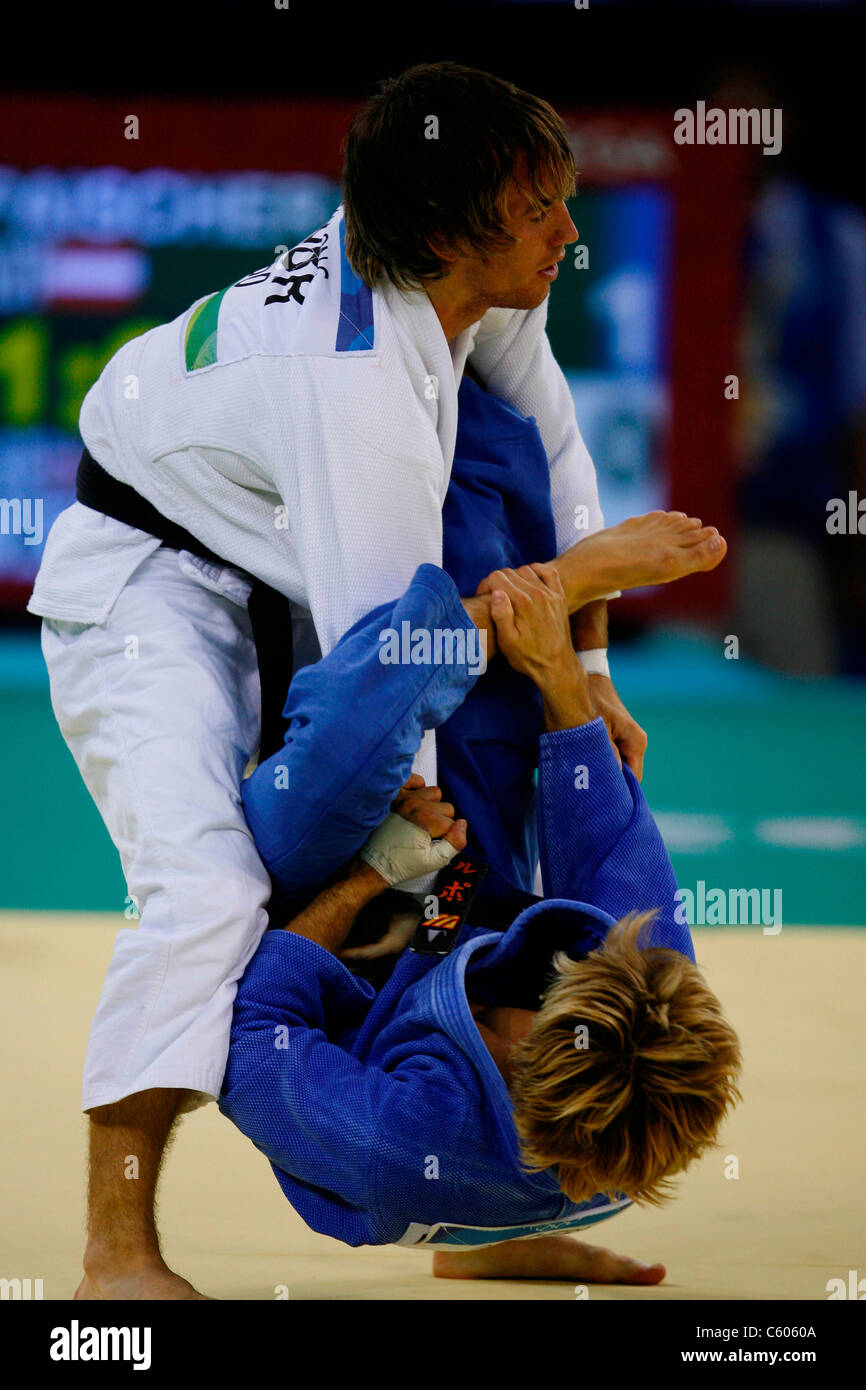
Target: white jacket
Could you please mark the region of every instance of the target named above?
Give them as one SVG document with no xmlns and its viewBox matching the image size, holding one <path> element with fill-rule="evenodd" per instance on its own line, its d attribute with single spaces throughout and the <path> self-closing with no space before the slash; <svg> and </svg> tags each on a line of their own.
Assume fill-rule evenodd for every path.
<svg viewBox="0 0 866 1390">
<path fill-rule="evenodd" d="M 387 283 L 371 292 L 358 280 L 345 258 L 342 208 L 327 224 L 269 267 L 195 304 L 179 317 L 128 342 L 115 354 L 85 398 L 80 415 L 81 436 L 97 461 L 231 564 L 260 578 L 310 611 L 323 653 L 360 617 L 404 590 L 420 562 L 442 563 L 442 506 L 448 489 L 457 425 L 457 393 L 467 355 L 487 388 L 536 420 L 549 458 L 558 550 L 575 543 L 575 506 L 587 506 L 590 533 L 603 525 L 594 468 L 577 426 L 571 394 L 545 335 L 547 301 L 532 311 L 493 309 L 449 346 L 427 292 L 402 293 Z M 104 622 L 125 581 L 158 542 L 76 503 L 56 519 L 28 609 L 35 613 L 78 622 Z"/>
</svg>

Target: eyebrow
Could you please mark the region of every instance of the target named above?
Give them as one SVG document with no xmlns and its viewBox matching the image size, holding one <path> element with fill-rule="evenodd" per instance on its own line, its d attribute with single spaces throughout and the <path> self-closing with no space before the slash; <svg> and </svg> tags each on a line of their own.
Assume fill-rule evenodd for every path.
<svg viewBox="0 0 866 1390">
<path fill-rule="evenodd" d="M 536 206 L 546 209 L 552 206 L 558 200 L 556 195 L 541 194 L 538 190 L 529 185 L 522 185 L 515 180 L 515 185 L 527 206 L 531 210 L 535 210 Z"/>
</svg>

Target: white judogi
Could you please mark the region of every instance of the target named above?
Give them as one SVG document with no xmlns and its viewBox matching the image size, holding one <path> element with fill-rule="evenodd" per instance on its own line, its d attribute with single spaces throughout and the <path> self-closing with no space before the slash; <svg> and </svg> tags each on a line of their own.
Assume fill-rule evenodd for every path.
<svg viewBox="0 0 866 1390">
<path fill-rule="evenodd" d="M 29 609 L 45 617 L 44 647 L 57 719 L 122 857 L 129 888 L 142 906 L 137 932 L 121 931 L 92 1032 L 85 1077 L 84 1109 L 153 1086 L 177 1086 L 217 1095 L 225 1059 L 234 987 L 264 928 L 267 882 L 240 811 L 239 779 L 258 741 L 257 675 L 240 570 L 260 578 L 310 612 L 322 652 L 327 652 L 361 615 L 405 590 L 420 563 L 442 564 L 442 505 L 448 488 L 457 428 L 457 391 L 468 356 L 487 389 L 536 419 L 549 460 L 558 551 L 603 525 L 593 465 L 577 427 L 570 391 L 545 337 L 546 301 L 533 311 L 491 310 L 449 346 L 427 293 L 363 287 L 345 258 L 342 209 L 327 224 L 275 263 L 121 347 L 85 398 L 79 422 L 83 439 L 98 462 L 228 562 L 223 568 L 161 550 L 157 540 L 74 503 L 52 527 Z M 429 783 L 435 780 L 435 739 L 429 733 L 414 765 Z M 589 524 L 575 532 L 576 507 L 585 507 Z M 129 636 L 138 637 L 138 658 L 125 656 Z"/>
<path fill-rule="evenodd" d="M 218 1094 L 225 1066 L 234 989 L 266 926 L 270 883 L 243 815 L 239 792 L 244 769 L 259 740 L 259 675 L 246 605 L 250 586 L 233 571 L 162 547 L 144 561 L 125 584 L 105 623 L 84 625 L 44 620 L 43 649 L 51 680 L 52 702 L 63 734 L 119 852 L 128 888 L 142 911 L 138 928 L 120 930 L 92 1028 L 86 1061 L 82 1105 L 86 1110 L 154 1086 L 199 1092 L 198 1103 Z M 106 528 L 117 533 L 130 528 L 99 517 Z"/>
</svg>

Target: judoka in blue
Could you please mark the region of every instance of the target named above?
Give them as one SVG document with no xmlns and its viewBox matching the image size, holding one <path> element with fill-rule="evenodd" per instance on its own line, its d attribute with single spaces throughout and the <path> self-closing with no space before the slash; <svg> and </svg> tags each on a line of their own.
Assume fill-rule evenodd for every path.
<svg viewBox="0 0 866 1390">
<path fill-rule="evenodd" d="M 284 748 L 260 765 L 242 788 L 247 819 L 282 902 L 300 904 L 365 844 L 407 779 L 424 730 L 436 727 L 442 792 L 469 824 L 468 850 L 490 864 L 482 919 L 502 918 L 504 932 L 476 925 L 472 907 L 455 950 L 442 959 L 405 950 L 379 993 L 322 946 L 291 931 L 269 930 L 240 982 L 220 1108 L 267 1157 L 285 1195 L 311 1228 L 353 1245 L 390 1243 L 465 1246 L 589 1226 L 631 1205 L 627 1197 L 601 1194 L 578 1204 L 564 1196 L 554 1171 L 527 1172 L 521 1160 L 508 1089 L 478 1031 L 467 1001 L 538 1009 L 557 949 L 579 959 L 598 947 L 612 924 L 629 912 L 658 909 L 647 944 L 665 946 L 695 959 L 688 928 L 677 920 L 677 885 L 667 852 L 635 776 L 620 766 L 602 721 L 544 734 L 537 688 L 500 658 L 480 677 L 470 659 L 425 665 L 383 663 L 381 633 L 388 629 L 465 630 L 473 626 L 461 602 L 492 569 L 551 558 L 556 553 L 546 457 L 534 424 L 466 378 L 461 388 L 457 451 L 444 513 L 444 569 L 422 564 L 405 594 L 360 620 L 325 658 L 295 674 L 285 711 L 290 720 Z M 532 894 L 537 846 L 545 898 Z M 575 792 L 577 768 L 587 768 L 586 785 Z"/>
</svg>

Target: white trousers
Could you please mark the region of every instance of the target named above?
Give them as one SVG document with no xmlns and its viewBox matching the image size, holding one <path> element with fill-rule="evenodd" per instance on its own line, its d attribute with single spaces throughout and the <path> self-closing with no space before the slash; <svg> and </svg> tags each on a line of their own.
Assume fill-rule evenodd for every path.
<svg viewBox="0 0 866 1390">
<path fill-rule="evenodd" d="M 187 1089 L 196 1093 L 183 1108 L 193 1109 L 219 1094 L 225 1068 L 236 985 L 266 928 L 270 882 L 246 825 L 239 793 L 243 772 L 259 741 L 260 691 L 255 649 L 246 605 L 250 584 L 235 571 L 162 547 L 145 560 L 122 589 L 104 624 L 94 625 L 44 619 L 42 645 L 50 679 L 52 705 L 60 728 L 120 855 L 129 891 L 140 908 L 140 919 L 119 932 L 92 1027 L 85 1065 L 82 1106 L 86 1111 L 153 1087 Z"/>
</svg>

